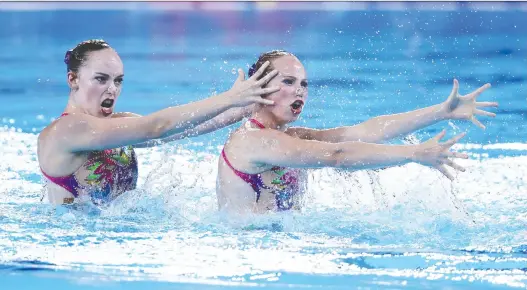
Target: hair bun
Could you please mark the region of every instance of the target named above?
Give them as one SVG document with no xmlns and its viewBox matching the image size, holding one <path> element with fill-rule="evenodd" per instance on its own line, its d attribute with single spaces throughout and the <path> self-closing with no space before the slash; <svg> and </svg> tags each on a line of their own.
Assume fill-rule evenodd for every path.
<svg viewBox="0 0 527 290">
<path fill-rule="evenodd" d="M 251 77 L 256 71 L 256 63 L 253 63 L 248 72 L 248 76 Z"/>
<path fill-rule="evenodd" d="M 67 66 L 69 64 L 72 54 L 72 50 L 68 50 L 65 55 L 64 60 L 64 62 Z"/>
</svg>

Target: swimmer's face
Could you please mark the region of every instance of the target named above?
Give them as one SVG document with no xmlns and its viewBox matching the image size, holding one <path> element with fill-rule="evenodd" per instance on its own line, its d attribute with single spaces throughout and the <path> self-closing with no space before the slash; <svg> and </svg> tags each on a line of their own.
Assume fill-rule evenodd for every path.
<svg viewBox="0 0 527 290">
<path fill-rule="evenodd" d="M 299 116 L 307 99 L 308 93 L 308 84 L 306 72 L 304 67 L 300 61 L 294 56 L 289 55 L 285 56 L 282 56 L 271 61 L 271 63 L 274 69 L 278 70 L 279 74 L 268 83 L 267 87 L 278 86 L 282 89 L 267 96 L 268 99 L 274 101 L 276 105 L 265 107 L 270 110 L 277 119 L 285 123 L 294 122 Z"/>
<path fill-rule="evenodd" d="M 116 100 L 120 94 L 124 75 L 123 72 L 123 64 L 117 53 L 112 49 L 104 49 L 98 51 L 88 52 L 86 61 L 81 65 L 77 74 L 70 72 L 68 74 L 68 82 L 71 88 L 75 90 L 75 100 L 78 106 L 79 104 L 88 114 L 99 117 L 109 117 L 113 112 Z"/>
</svg>

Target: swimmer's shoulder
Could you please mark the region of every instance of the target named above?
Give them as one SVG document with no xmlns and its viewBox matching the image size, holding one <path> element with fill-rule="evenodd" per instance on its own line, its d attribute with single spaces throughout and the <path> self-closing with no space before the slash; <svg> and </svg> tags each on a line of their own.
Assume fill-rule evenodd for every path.
<svg viewBox="0 0 527 290">
<path fill-rule="evenodd" d="M 262 139 L 273 139 L 281 135 L 285 134 L 284 132 L 277 130 L 265 128 L 258 128 L 252 125 L 250 121 L 245 121 L 237 130 L 232 133 L 229 139 L 232 140 L 236 140 L 236 142 L 240 142 L 244 144 L 251 144 L 258 141 Z"/>
<path fill-rule="evenodd" d="M 87 121 L 96 117 L 81 113 L 71 113 L 73 114 L 62 115 L 54 120 L 40 132 L 37 139 L 38 147 L 53 148 L 54 152 L 58 148 L 62 148 L 62 142 L 73 136 L 78 136 L 79 132 L 84 132 L 91 127 Z"/>
<path fill-rule="evenodd" d="M 50 123 L 44 128 L 41 131 L 38 135 L 37 140 L 39 145 L 42 141 L 43 141 L 50 137 L 53 137 L 55 132 L 56 134 L 57 132 L 57 125 L 60 119 L 64 117 L 59 117 L 61 118 L 57 118 Z"/>
</svg>

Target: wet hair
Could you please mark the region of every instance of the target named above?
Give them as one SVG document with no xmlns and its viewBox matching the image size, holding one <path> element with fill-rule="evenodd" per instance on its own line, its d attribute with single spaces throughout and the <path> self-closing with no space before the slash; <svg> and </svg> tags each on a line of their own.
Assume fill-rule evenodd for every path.
<svg viewBox="0 0 527 290">
<path fill-rule="evenodd" d="M 64 62 L 67 67 L 67 71 L 70 72 L 78 73 L 79 68 L 82 66 L 87 59 L 87 54 L 90 52 L 102 50 L 107 48 L 111 48 L 109 44 L 105 41 L 101 39 L 93 39 L 85 41 L 80 43 L 74 48 L 67 51 L 64 58 Z"/>
<path fill-rule="evenodd" d="M 267 61 L 271 61 L 280 57 L 285 56 L 296 56 L 293 54 L 284 50 L 273 50 L 264 53 L 260 55 L 257 61 L 251 66 L 249 70 L 248 75 L 250 77 Z M 271 63 L 266 69 L 262 75 L 259 77 L 261 78 L 266 75 L 274 69 L 273 65 Z"/>
</svg>

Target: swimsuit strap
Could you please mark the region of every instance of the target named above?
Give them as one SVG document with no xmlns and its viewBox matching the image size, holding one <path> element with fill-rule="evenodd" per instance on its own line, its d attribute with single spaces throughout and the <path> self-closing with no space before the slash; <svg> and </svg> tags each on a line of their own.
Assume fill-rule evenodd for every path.
<svg viewBox="0 0 527 290">
<path fill-rule="evenodd" d="M 224 150 L 223 149 L 221 154 L 224 160 L 228 166 L 232 169 L 235 174 L 251 186 L 252 188 L 256 193 L 257 197 L 256 196 L 256 200 L 258 203 L 261 193 L 261 188 L 268 189 L 269 189 L 264 183 L 262 179 L 260 174 L 251 174 L 239 171 L 240 170 L 235 169 L 229 161 L 226 155 Z"/>
<path fill-rule="evenodd" d="M 248 121 L 254 124 L 260 128 L 262 129 L 266 128 L 262 123 L 257 120 L 253 118 L 249 119 Z"/>
</svg>

